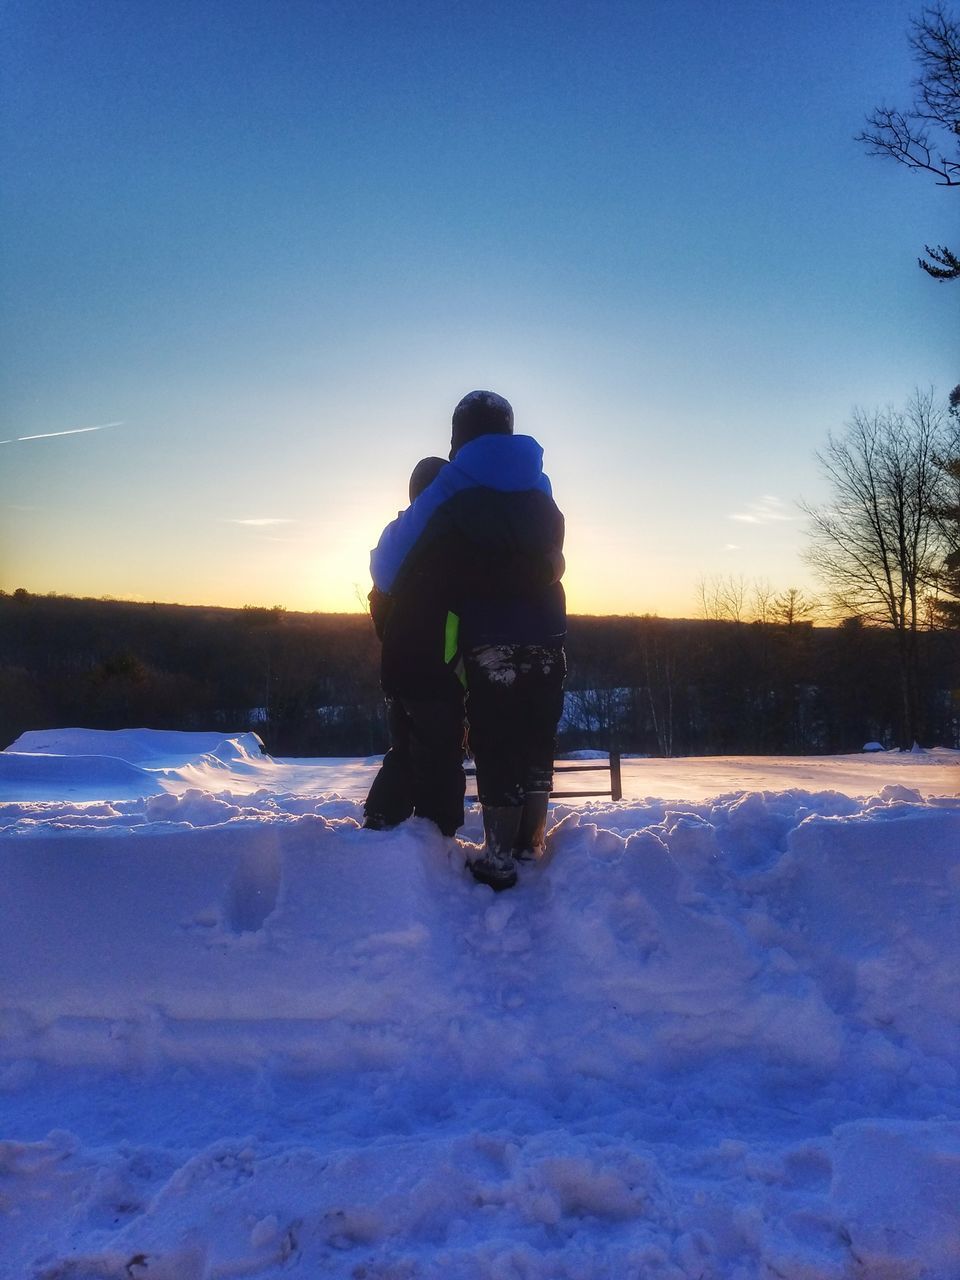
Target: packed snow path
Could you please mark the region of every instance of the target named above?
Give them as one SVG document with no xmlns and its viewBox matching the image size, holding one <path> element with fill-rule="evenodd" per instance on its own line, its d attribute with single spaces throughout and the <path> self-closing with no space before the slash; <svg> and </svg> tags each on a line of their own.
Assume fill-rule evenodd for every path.
<svg viewBox="0 0 960 1280">
<path fill-rule="evenodd" d="M 389 834 L 359 830 L 357 800 L 335 794 L 363 765 L 299 765 L 262 759 L 252 738 L 62 731 L 0 753 L 3 896 L 0 926 L 0 1277 L 4 1280 L 210 1280 L 229 1277 L 647 1280 L 956 1280 L 960 1273 L 960 808 L 955 754 L 823 762 L 816 790 L 795 782 L 704 798 L 692 763 L 694 798 L 555 806 L 548 864 L 526 869 L 516 889 L 497 896 L 464 873 L 462 848 L 416 820 Z M 475 811 L 464 836 L 480 837 Z"/>
</svg>

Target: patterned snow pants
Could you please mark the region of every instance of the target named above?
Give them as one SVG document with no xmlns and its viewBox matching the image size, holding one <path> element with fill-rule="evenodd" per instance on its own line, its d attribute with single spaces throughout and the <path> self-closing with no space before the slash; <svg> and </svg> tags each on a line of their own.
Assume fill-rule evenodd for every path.
<svg viewBox="0 0 960 1280">
<path fill-rule="evenodd" d="M 566 670 L 564 650 L 559 646 L 497 644 L 466 650 L 468 741 L 476 763 L 479 799 L 484 806 L 521 806 L 528 791 L 551 791 L 557 727 L 563 708 L 563 686 Z"/>
</svg>

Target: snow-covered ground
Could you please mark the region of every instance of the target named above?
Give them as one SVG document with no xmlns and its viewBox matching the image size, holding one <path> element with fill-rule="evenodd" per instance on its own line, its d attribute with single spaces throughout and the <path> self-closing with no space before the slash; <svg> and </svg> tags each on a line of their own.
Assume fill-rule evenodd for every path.
<svg viewBox="0 0 960 1280">
<path fill-rule="evenodd" d="M 0 1277 L 4 1280 L 199 1280 L 296 1275 L 364 1280 L 771 1280 L 958 1280 L 960 1261 L 960 754 L 945 752 L 832 758 L 624 761 L 625 800 L 556 803 L 547 863 L 524 869 L 518 888 L 497 896 L 464 873 L 462 849 L 417 820 L 387 834 L 358 829 L 359 806 L 373 761 L 270 761 L 251 737 L 66 730 L 25 736 L 0 756 Z M 603 785 L 588 774 L 561 777 L 563 789 Z M 462 835 L 480 837 L 475 809 Z"/>
</svg>

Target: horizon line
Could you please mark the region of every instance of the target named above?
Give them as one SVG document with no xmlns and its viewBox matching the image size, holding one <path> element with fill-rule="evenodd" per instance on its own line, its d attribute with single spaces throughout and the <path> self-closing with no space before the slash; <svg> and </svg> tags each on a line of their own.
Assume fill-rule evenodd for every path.
<svg viewBox="0 0 960 1280">
<path fill-rule="evenodd" d="M 250 602 L 233 605 L 178 601 L 106 594 L 97 596 L 81 595 L 55 591 L 38 592 L 19 587 L 12 590 L 0 588 L 0 598 L 12 599 L 22 593 L 21 598 L 54 599 L 87 603 L 124 604 L 142 607 L 155 607 L 212 610 L 238 613 L 247 610 L 258 610 L 299 616 L 368 617 L 369 611 L 358 607 L 349 609 L 308 609 L 292 608 L 276 602 L 270 605 Z M 752 618 L 736 619 L 683 615 L 670 615 L 647 611 L 639 612 L 573 612 L 568 613 L 568 618 L 653 620 L 667 622 L 720 623 L 731 625 L 751 626 L 761 620 Z M 834 627 L 840 624 L 835 620 L 799 619 L 798 624 L 807 624 L 817 627 Z M 865 626 L 873 625 L 864 619 Z"/>
</svg>

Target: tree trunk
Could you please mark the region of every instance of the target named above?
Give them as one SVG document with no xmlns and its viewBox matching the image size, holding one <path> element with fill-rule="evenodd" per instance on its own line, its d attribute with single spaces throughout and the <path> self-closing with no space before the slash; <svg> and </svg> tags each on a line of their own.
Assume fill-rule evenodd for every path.
<svg viewBox="0 0 960 1280">
<path fill-rule="evenodd" d="M 919 652 L 916 632 L 912 630 L 901 630 L 898 635 L 898 657 L 901 693 L 901 723 L 900 746 L 902 750 L 910 750 L 915 743 L 919 743 L 923 733 L 920 691 Z"/>
</svg>

